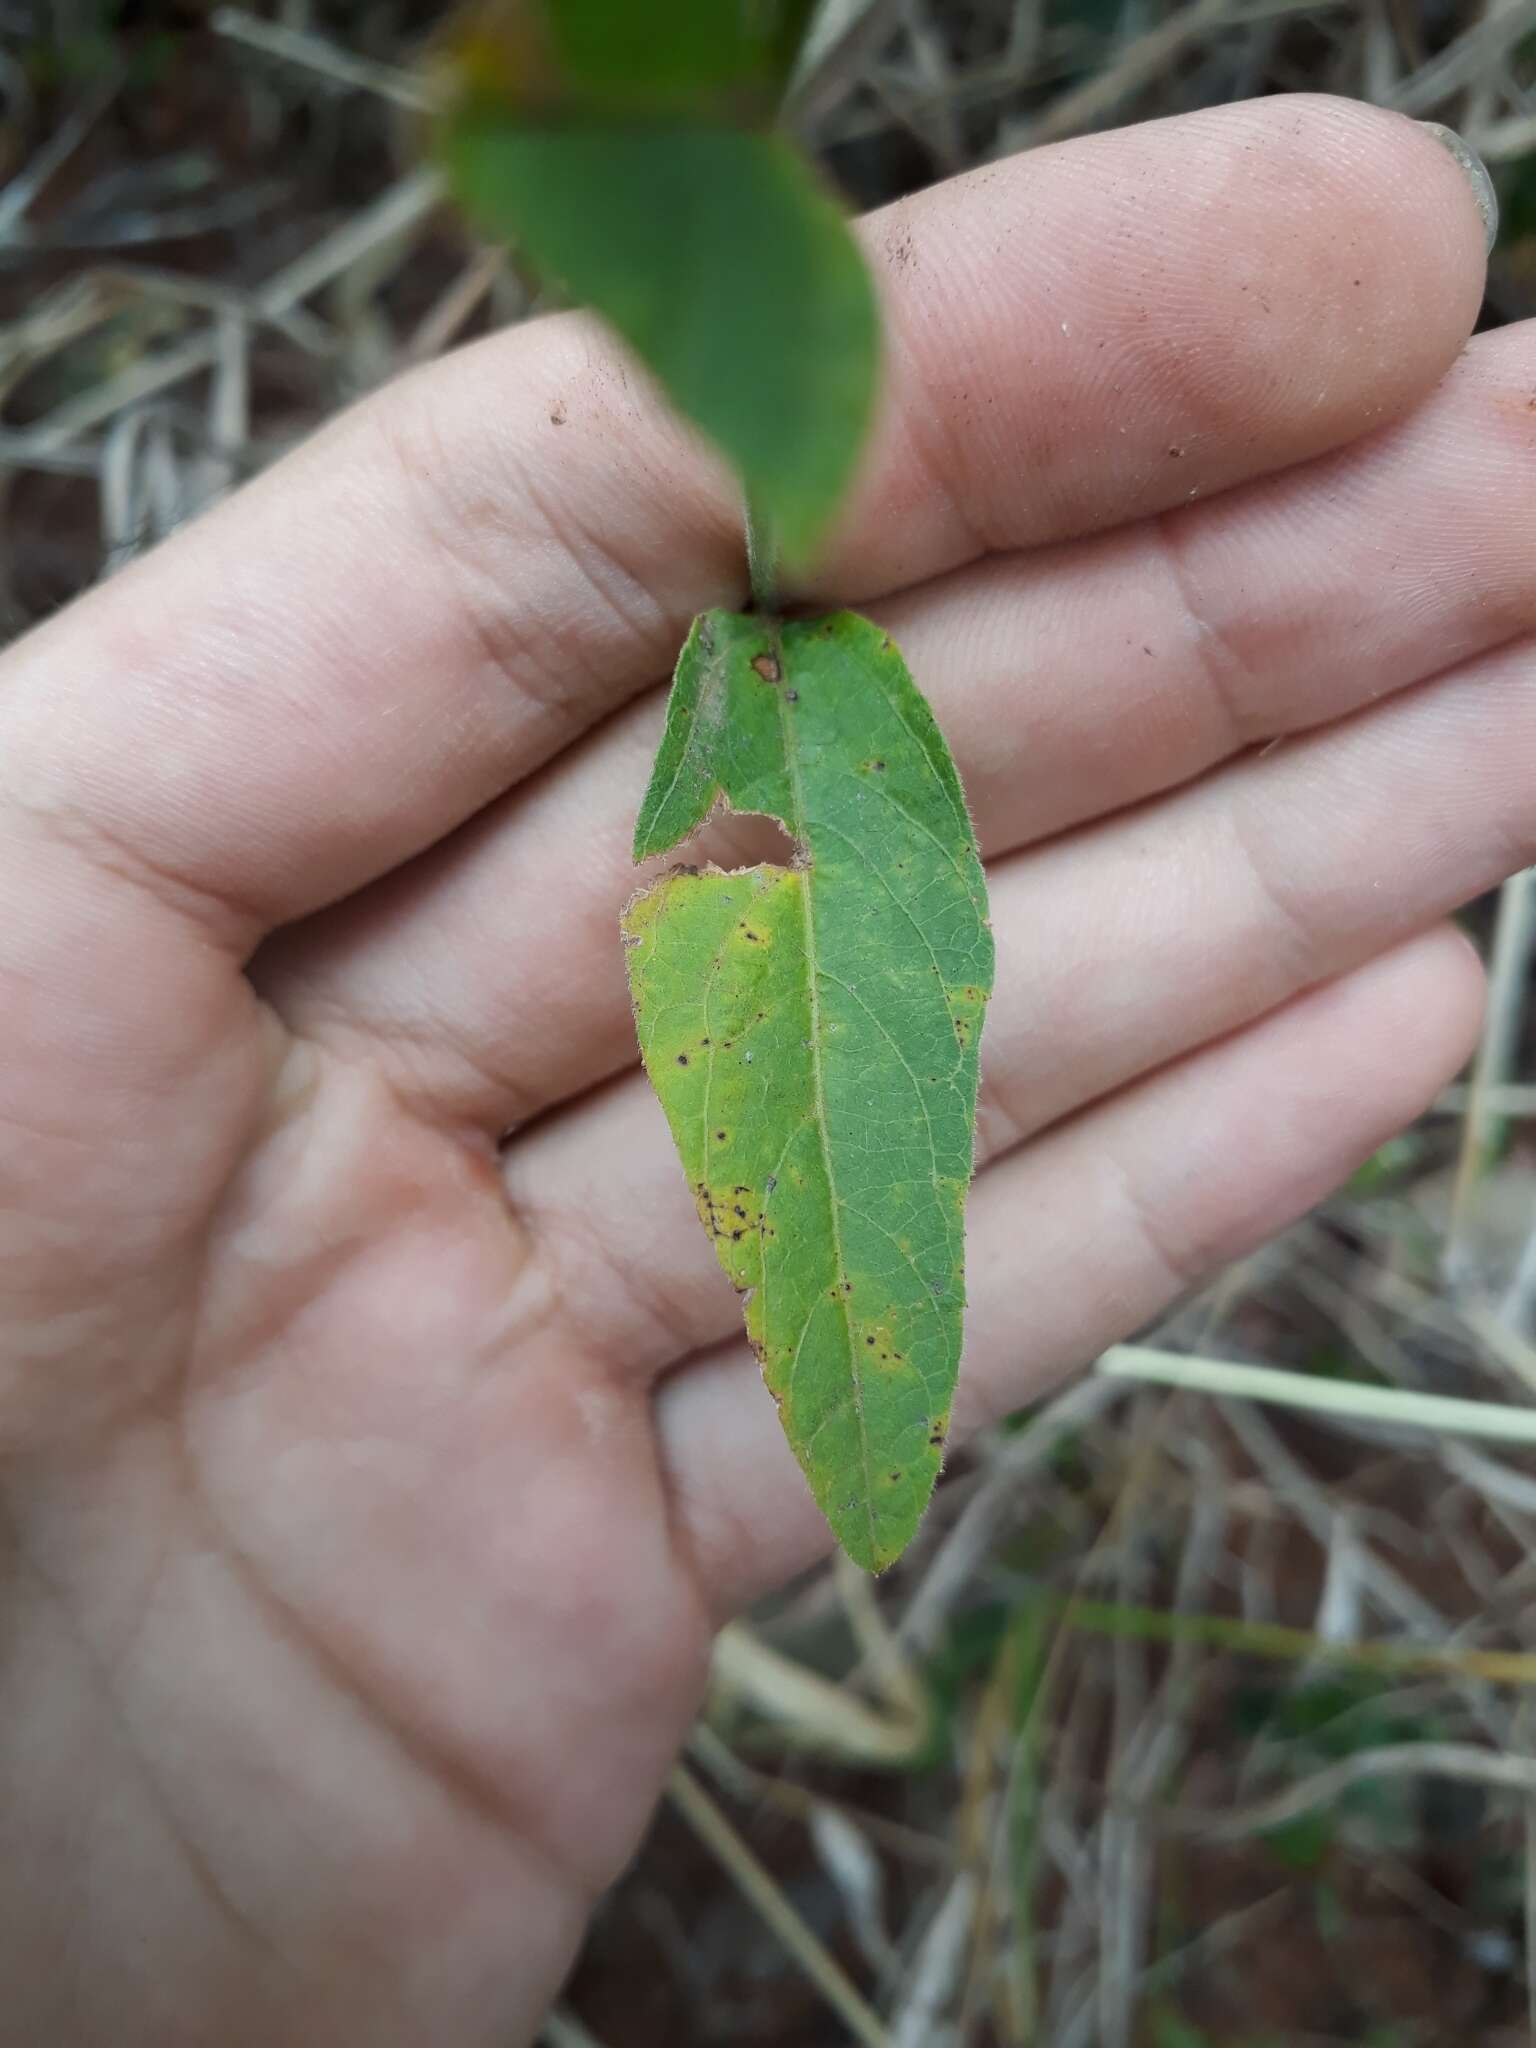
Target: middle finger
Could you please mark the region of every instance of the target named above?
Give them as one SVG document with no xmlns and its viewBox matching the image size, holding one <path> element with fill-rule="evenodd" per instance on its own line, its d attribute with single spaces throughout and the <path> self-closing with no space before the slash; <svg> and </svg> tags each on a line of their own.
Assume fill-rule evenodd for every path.
<svg viewBox="0 0 1536 2048">
<path fill-rule="evenodd" d="M 1418 414 L 1359 445 L 1264 482 L 1097 539 L 984 561 L 875 607 L 932 700 L 959 762 L 986 853 L 1005 854 L 1189 781 L 1247 746 L 1328 722 L 1536 626 L 1535 322 L 1477 340 Z M 434 1109 L 510 1127 L 622 1070 L 635 1056 L 617 927 L 618 910 L 637 885 L 627 839 L 663 714 L 658 691 L 612 719 L 564 760 L 397 876 L 285 938 L 264 965 L 264 987 L 298 1029 L 369 1041 Z"/>
<path fill-rule="evenodd" d="M 993 865 L 989 877 L 999 965 L 998 985 L 983 1043 L 977 1163 L 985 1164 L 1090 1104 L 1277 1009 L 1304 990 L 1370 960 L 1531 859 L 1536 847 L 1534 641 L 1526 640 L 1335 727 L 1233 764 L 1200 783 L 1111 821 Z M 694 1214 L 692 1196 L 649 1085 L 637 1070 L 543 1122 L 509 1150 L 505 1164 L 513 1203 L 543 1254 L 569 1283 L 558 1290 L 580 1338 L 642 1377 L 731 1332 L 740 1311 Z"/>
</svg>

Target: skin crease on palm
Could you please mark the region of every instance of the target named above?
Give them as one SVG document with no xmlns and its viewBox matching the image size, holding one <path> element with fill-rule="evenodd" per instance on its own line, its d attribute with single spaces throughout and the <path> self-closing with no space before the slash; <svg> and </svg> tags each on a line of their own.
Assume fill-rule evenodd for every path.
<svg viewBox="0 0 1536 2048">
<path fill-rule="evenodd" d="M 0 671 L 0 1460 L 3 2041 L 30 2044 L 503 2044 L 532 2037 L 597 1896 L 631 1854 L 701 1691 L 713 1626 L 826 1547 L 635 1059 L 615 923 L 666 675 L 693 611 L 743 596 L 731 489 L 589 321 L 562 316 L 476 346 L 373 397 L 246 491 L 12 649 Z M 1458 165 L 1423 129 L 1352 104 L 1276 99 L 1060 146 L 976 173 L 867 223 L 893 340 L 879 441 L 814 596 L 865 604 L 897 633 L 953 742 L 988 856 L 1001 972 L 987 1036 L 959 1434 L 1039 1394 L 1319 1197 L 1434 1096 L 1476 1038 L 1482 978 L 1443 916 L 1536 854 L 1536 331 L 1469 338 L 1482 290 L 1484 227 Z"/>
</svg>

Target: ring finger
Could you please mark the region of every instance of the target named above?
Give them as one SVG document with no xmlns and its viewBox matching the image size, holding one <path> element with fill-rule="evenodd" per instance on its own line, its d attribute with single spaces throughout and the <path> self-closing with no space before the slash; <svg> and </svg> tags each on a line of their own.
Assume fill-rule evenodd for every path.
<svg viewBox="0 0 1536 2048">
<path fill-rule="evenodd" d="M 982 1173 L 974 1193 L 969 1235 L 970 1308 L 952 1441 L 1038 1395 L 1222 1265 L 1250 1250 L 1306 1209 L 1419 1110 L 1470 1051 L 1480 1009 L 1482 980 L 1469 946 L 1442 930 L 1419 939 L 1097 1107 Z M 786 1444 L 751 1353 L 736 1341 L 668 1378 L 656 1397 L 663 1455 L 675 1491 L 674 1527 L 691 1552 L 706 1594 L 721 1618 L 812 1563 L 832 1541 Z"/>
<path fill-rule="evenodd" d="M 992 866 L 989 879 L 1001 974 L 984 1041 L 980 1156 L 995 1157 L 1096 1100 L 1277 1008 L 1304 989 L 1354 968 L 1497 881 L 1536 849 L 1536 807 L 1528 764 L 1536 752 L 1536 709 L 1529 682 L 1536 646 L 1526 641 L 1340 725 L 1241 761 L 1172 796 Z M 588 1344 L 645 1375 L 730 1332 L 738 1309 L 700 1230 L 660 1113 L 642 1076 L 635 1072 L 539 1124 L 506 1153 L 511 1199 L 568 1282 L 561 1290 Z"/>
<path fill-rule="evenodd" d="M 1334 720 L 1536 625 L 1536 540 L 1529 405 L 1536 323 L 1476 343 L 1417 415 L 1360 446 L 1277 478 L 1092 541 L 984 561 L 874 608 L 901 643 L 952 741 L 987 853 L 1001 855 L 1188 781 L 1245 746 Z M 662 713 L 657 693 L 620 714 L 531 787 L 491 809 L 423 861 L 285 939 L 263 965 L 262 985 L 299 1029 L 370 1044 L 430 1108 L 509 1128 L 631 1062 L 633 1033 L 615 932 L 619 908 L 635 886 L 627 839 Z M 1069 929 L 1046 955 L 1071 960 L 1078 948 Z M 1125 977 L 1109 976 L 1096 1005 L 1111 1004 Z M 1134 858 L 1124 885 L 1140 893 Z"/>
</svg>

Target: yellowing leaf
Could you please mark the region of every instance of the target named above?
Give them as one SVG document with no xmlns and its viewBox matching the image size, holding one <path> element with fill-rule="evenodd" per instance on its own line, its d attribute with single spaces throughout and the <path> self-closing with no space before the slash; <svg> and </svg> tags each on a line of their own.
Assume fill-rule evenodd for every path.
<svg viewBox="0 0 1536 2048">
<path fill-rule="evenodd" d="M 895 1559 L 916 1528 L 939 1470 L 962 1342 L 964 1205 L 972 1168 L 978 1040 L 994 969 L 984 879 L 959 780 L 940 731 L 890 639 L 849 613 L 801 623 L 712 612 L 698 619 L 680 658 L 666 728 L 634 837 L 637 860 L 677 845 L 719 804 L 780 819 L 802 852 L 795 866 L 676 872 L 636 898 L 624 917 L 630 979 L 644 1062 L 665 1110 L 702 1218 L 729 1278 L 747 1294 L 746 1324 L 790 1443 L 840 1543 L 861 1566 L 876 1571 Z"/>
</svg>

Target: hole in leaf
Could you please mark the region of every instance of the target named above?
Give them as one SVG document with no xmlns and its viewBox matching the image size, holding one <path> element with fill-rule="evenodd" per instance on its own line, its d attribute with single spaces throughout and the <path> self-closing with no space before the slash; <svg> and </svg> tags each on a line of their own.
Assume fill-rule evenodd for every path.
<svg viewBox="0 0 1536 2048">
<path fill-rule="evenodd" d="M 799 852 L 792 837 L 777 820 L 764 815 L 717 812 L 687 842 L 687 858 L 690 863 L 709 864 L 728 870 L 762 865 L 789 867 L 799 863 Z"/>
</svg>

